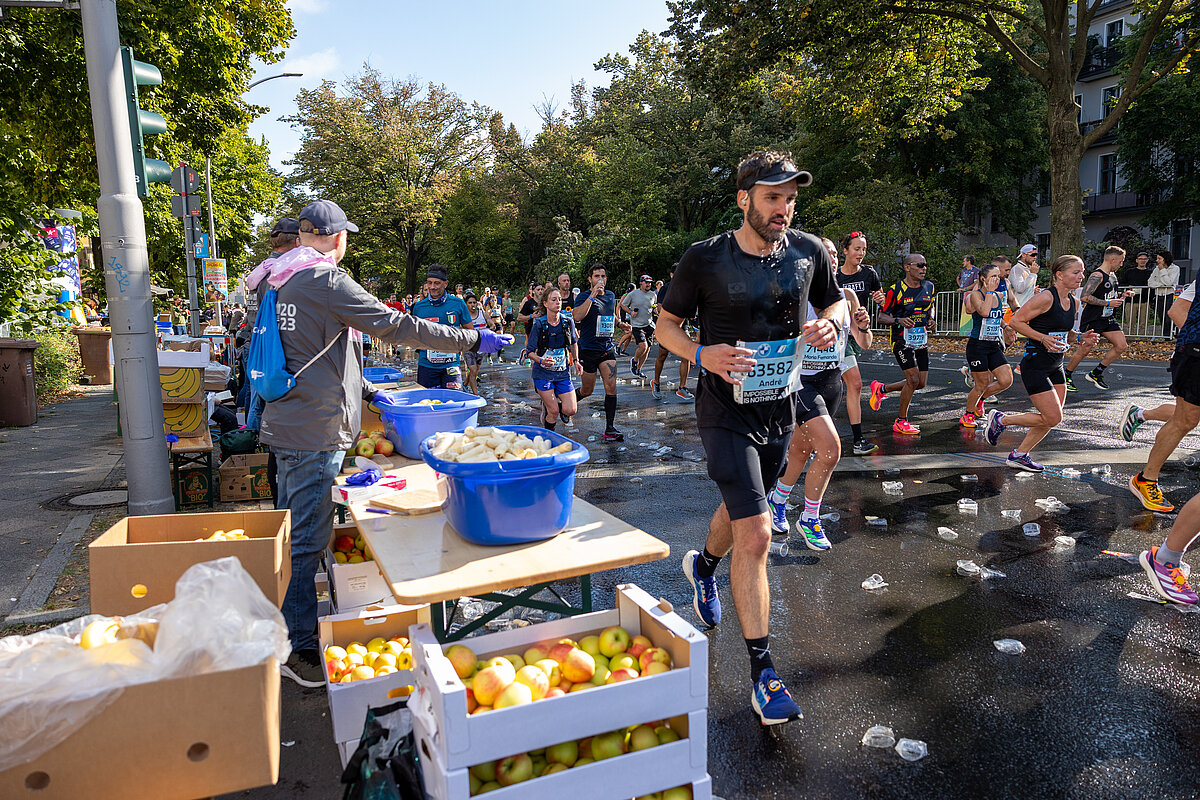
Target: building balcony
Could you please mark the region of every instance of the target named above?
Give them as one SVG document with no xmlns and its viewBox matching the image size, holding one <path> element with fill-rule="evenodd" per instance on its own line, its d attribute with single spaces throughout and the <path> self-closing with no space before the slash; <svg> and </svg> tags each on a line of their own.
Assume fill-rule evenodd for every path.
<svg viewBox="0 0 1200 800">
<path fill-rule="evenodd" d="M 1115 143 L 1120 123 L 1116 124 L 1108 132 L 1098 139 L 1092 145 L 1093 147 Z M 1105 120 L 1096 120 L 1081 122 L 1079 128 L 1081 136 L 1086 136 L 1090 133 Z"/>
<path fill-rule="evenodd" d="M 1108 214 L 1120 214 L 1143 211 L 1147 209 L 1154 201 L 1153 196 L 1131 192 L 1113 192 L 1115 193 L 1093 194 L 1085 197 L 1083 210 L 1085 215 L 1102 216 Z"/>
<path fill-rule="evenodd" d="M 1120 49 L 1114 45 L 1107 47 L 1089 47 L 1085 62 L 1078 77 L 1078 81 L 1092 81 L 1110 75 L 1113 69 L 1119 61 L 1121 56 Z"/>
</svg>

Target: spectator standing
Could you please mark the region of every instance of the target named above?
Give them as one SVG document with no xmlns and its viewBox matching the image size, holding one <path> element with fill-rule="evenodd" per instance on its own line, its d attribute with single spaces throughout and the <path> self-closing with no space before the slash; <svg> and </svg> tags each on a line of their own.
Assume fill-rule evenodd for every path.
<svg viewBox="0 0 1200 800">
<path fill-rule="evenodd" d="M 1173 258 L 1170 253 L 1164 251 L 1156 255 L 1156 267 L 1151 273 L 1147 280 L 1147 285 L 1154 293 L 1154 307 L 1162 322 L 1161 332 L 1163 337 L 1171 338 L 1173 334 L 1173 324 L 1167 312 L 1175 298 L 1175 288 L 1179 281 L 1179 267 L 1173 263 Z"/>
<path fill-rule="evenodd" d="M 1017 261 L 1013 264 L 1007 283 L 1019 307 L 1027 303 L 1038 290 L 1037 283 L 1038 272 L 1040 266 L 1037 260 L 1038 256 L 1037 246 L 1031 244 L 1022 245 Z"/>
</svg>

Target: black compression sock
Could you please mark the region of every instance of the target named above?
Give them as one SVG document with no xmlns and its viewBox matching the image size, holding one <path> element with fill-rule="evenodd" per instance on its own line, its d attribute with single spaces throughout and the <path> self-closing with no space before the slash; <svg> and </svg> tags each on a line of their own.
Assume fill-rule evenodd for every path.
<svg viewBox="0 0 1200 800">
<path fill-rule="evenodd" d="M 711 554 L 705 547 L 699 554 L 696 563 L 696 571 L 699 576 L 705 578 L 712 577 L 721 561 L 721 557 Z"/>
<path fill-rule="evenodd" d="M 547 429 L 552 431 L 555 430 L 557 422 L 547 422 L 544 427 Z"/>
<path fill-rule="evenodd" d="M 1064 369 L 1065 375 L 1068 380 L 1071 380 L 1073 371 L 1069 369 Z"/>
<path fill-rule="evenodd" d="M 1102 377 L 1103 374 L 1106 367 L 1102 364 L 1098 364 L 1093 370 L 1093 374 L 1097 377 Z"/>
<path fill-rule="evenodd" d="M 862 427 L 861 423 L 851 423 L 852 432 L 852 436 L 855 441 L 862 440 Z"/>
<path fill-rule="evenodd" d="M 604 400 L 604 405 L 607 430 L 613 430 L 616 412 L 617 403 L 617 399 L 616 395 L 610 395 L 606 394 Z"/>
<path fill-rule="evenodd" d="M 769 643 L 769 636 L 755 639 L 745 639 L 751 662 L 751 674 L 752 682 L 757 682 L 763 670 L 769 668 L 773 669 L 773 662 L 770 654 Z"/>
</svg>

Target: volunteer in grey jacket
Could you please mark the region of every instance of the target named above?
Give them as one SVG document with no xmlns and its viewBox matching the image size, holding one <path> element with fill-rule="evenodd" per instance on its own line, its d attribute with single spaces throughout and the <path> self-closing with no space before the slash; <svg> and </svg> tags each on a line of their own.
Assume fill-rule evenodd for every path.
<svg viewBox="0 0 1200 800">
<path fill-rule="evenodd" d="M 427 322 L 385 306 L 338 266 L 347 248 L 347 233 L 359 230 L 334 202 L 317 199 L 300 212 L 300 247 L 258 266 L 246 281 L 261 299 L 269 285 L 277 289 L 277 319 L 288 371 L 297 376 L 295 386 L 285 395 L 265 406 L 259 439 L 270 447 L 278 462 L 278 507 L 291 509 L 291 579 L 282 609 L 294 652 L 287 666 L 303 685 L 323 686 L 323 676 L 317 649 L 315 575 L 321 554 L 330 540 L 334 513 L 330 487 L 341 469 L 344 453 L 354 442 L 360 428 L 362 399 L 374 397 L 374 388 L 362 378 L 362 337 L 364 333 L 394 344 L 445 351 L 494 353 L 513 337 Z M 302 373 L 300 369 L 317 357 Z"/>
</svg>

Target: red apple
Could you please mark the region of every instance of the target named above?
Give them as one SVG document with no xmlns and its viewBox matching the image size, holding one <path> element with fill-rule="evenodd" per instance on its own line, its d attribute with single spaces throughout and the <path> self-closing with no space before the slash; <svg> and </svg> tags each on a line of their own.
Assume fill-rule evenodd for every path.
<svg viewBox="0 0 1200 800">
<path fill-rule="evenodd" d="M 639 635 L 632 638 L 626 652 L 638 659 L 644 651 L 654 646 L 652 642 L 644 636 Z"/>
<path fill-rule="evenodd" d="M 631 668 L 625 667 L 613 671 L 607 681 L 609 684 L 638 678 L 639 674 Z"/>
<path fill-rule="evenodd" d="M 530 688 L 533 700 L 539 700 L 545 697 L 550 688 L 549 677 L 542 669 L 535 665 L 525 665 L 516 672 L 515 681 L 524 684 Z"/>
<path fill-rule="evenodd" d="M 505 661 L 487 667 L 476 674 L 472 684 L 477 702 L 484 706 L 492 706 L 503 690 L 515 680 L 515 672 L 509 662 Z"/>
<path fill-rule="evenodd" d="M 376 453 L 383 456 L 389 456 L 393 454 L 395 450 L 395 447 L 390 440 L 382 439 L 376 443 Z"/>
<path fill-rule="evenodd" d="M 577 649 L 575 645 L 567 642 L 558 642 L 550 650 L 547 658 L 562 664 L 568 655 L 572 650 Z"/>
<path fill-rule="evenodd" d="M 493 708 L 498 709 L 531 703 L 534 699 L 530 687 L 515 680 L 504 688 L 496 699 Z"/>
<path fill-rule="evenodd" d="M 335 537 L 334 544 L 334 550 L 339 552 L 348 553 L 355 548 L 354 546 L 355 542 L 354 538 L 346 535 Z"/>
<path fill-rule="evenodd" d="M 368 438 L 369 439 L 364 439 L 358 443 L 355 449 L 356 455 L 369 458 L 375 454 L 375 445 L 374 441 Z"/>
<path fill-rule="evenodd" d="M 671 658 L 669 653 L 662 648 L 652 647 L 642 653 L 639 660 L 640 671 L 644 673 L 650 663 L 660 663 L 664 664 L 669 668 L 671 664 Z"/>
<path fill-rule="evenodd" d="M 544 699 L 549 699 L 555 697 L 562 696 L 566 694 L 564 690 L 558 687 L 551 687 L 547 692 L 544 697 Z"/>
<path fill-rule="evenodd" d="M 566 655 L 561 665 L 562 677 L 574 683 L 590 682 L 595 672 L 596 666 L 593 657 L 579 648 L 572 648 Z"/>
</svg>

